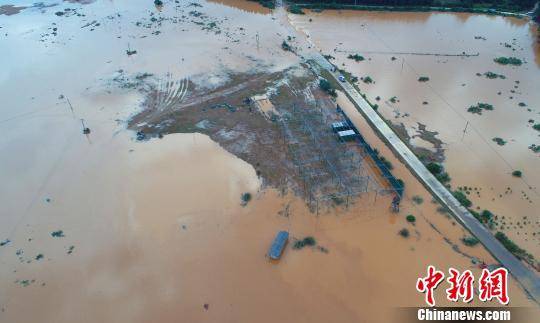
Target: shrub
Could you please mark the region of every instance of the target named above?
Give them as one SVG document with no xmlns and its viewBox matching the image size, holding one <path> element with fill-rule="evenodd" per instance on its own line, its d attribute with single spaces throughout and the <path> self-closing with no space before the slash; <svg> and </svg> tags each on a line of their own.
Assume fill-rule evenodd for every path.
<svg viewBox="0 0 540 323">
<path fill-rule="evenodd" d="M 411 223 L 415 223 L 416 219 L 414 215 L 410 214 L 406 216 L 406 218 L 407 222 Z"/>
<path fill-rule="evenodd" d="M 252 197 L 250 193 L 248 192 L 242 194 L 241 199 L 243 203 L 243 204 L 247 204 L 251 199 Z"/>
<path fill-rule="evenodd" d="M 362 79 L 364 83 L 369 84 L 373 83 L 373 79 L 369 76 L 366 76 Z"/>
<path fill-rule="evenodd" d="M 258 2 L 264 7 L 271 9 L 275 9 L 275 5 L 274 1 L 270 1 L 260 0 Z"/>
<path fill-rule="evenodd" d="M 320 79 L 319 83 L 319 87 L 324 91 L 330 95 L 334 97 L 338 96 L 336 92 L 329 81 L 325 79 Z"/>
<path fill-rule="evenodd" d="M 433 175 L 437 175 L 441 173 L 443 171 L 443 167 L 439 164 L 437 163 L 431 162 L 427 164 L 426 167 Z"/>
<path fill-rule="evenodd" d="M 418 81 L 421 82 L 425 82 L 429 81 L 429 77 L 425 76 L 420 76 L 422 77 L 419 77 Z"/>
<path fill-rule="evenodd" d="M 417 204 L 422 204 L 423 202 L 423 198 L 420 196 L 416 195 L 412 197 L 412 201 Z"/>
<path fill-rule="evenodd" d="M 440 174 L 435 175 L 435 176 L 439 181 L 440 182 L 444 184 L 449 182 L 452 180 L 447 172 L 445 172 Z"/>
<path fill-rule="evenodd" d="M 513 57 L 499 57 L 494 59 L 495 62 L 502 65 L 512 65 L 517 66 L 522 65 L 522 61 L 520 59 Z"/>
<path fill-rule="evenodd" d="M 453 194 L 453 196 L 457 199 L 460 204 L 466 207 L 468 207 L 472 206 L 472 202 L 468 199 L 464 193 L 460 191 L 454 191 Z"/>
<path fill-rule="evenodd" d="M 284 40 L 285 41 L 283 41 L 281 46 L 283 50 L 288 51 L 292 51 L 292 49 L 290 45 Z"/>
<path fill-rule="evenodd" d="M 500 241 L 503 246 L 517 257 L 521 259 L 522 258 L 528 258 L 528 259 L 532 258 L 532 256 L 528 254 L 525 250 L 521 248 L 510 239 L 502 232 L 498 231 L 495 235 L 496 239 Z"/>
<path fill-rule="evenodd" d="M 301 249 L 306 246 L 314 246 L 316 245 L 316 241 L 314 237 L 310 236 L 308 236 L 300 240 L 295 241 L 294 245 L 293 246 L 294 249 Z"/>
<path fill-rule="evenodd" d="M 520 170 L 516 170 L 512 172 L 512 176 L 520 178 L 518 177 L 522 177 L 522 172 Z"/>
<path fill-rule="evenodd" d="M 499 145 L 502 146 L 506 144 L 507 142 L 503 139 L 499 137 L 496 137 L 491 140 L 495 142 Z"/>
<path fill-rule="evenodd" d="M 57 230 L 59 231 L 55 231 L 51 233 L 51 236 L 54 237 L 63 237 L 65 236 L 62 230 Z"/>
<path fill-rule="evenodd" d="M 485 73 L 484 72 L 484 76 L 489 79 L 494 79 L 499 78 L 503 79 L 507 78 L 503 75 L 498 74 L 490 71 L 489 71 Z"/>
<path fill-rule="evenodd" d="M 536 123 L 538 124 L 533 125 L 533 129 L 538 130 L 536 131 L 540 131 L 540 123 Z"/>
<path fill-rule="evenodd" d="M 480 215 L 482 222 L 487 223 L 491 222 L 493 218 L 493 213 L 488 210 L 483 210 L 481 214 Z"/>
<path fill-rule="evenodd" d="M 471 113 L 477 114 L 481 115 L 483 110 L 493 110 L 494 108 L 491 104 L 483 103 L 478 103 L 478 104 L 474 106 L 470 106 L 467 111 Z"/>
<path fill-rule="evenodd" d="M 160 0 L 154 0 L 154 4 L 158 6 L 164 5 L 162 4 L 164 3 Z"/>
<path fill-rule="evenodd" d="M 476 245 L 480 242 L 479 241 L 477 238 L 470 236 L 472 237 L 465 237 L 460 240 L 467 246 L 469 246 L 471 247 Z"/>
<path fill-rule="evenodd" d="M 410 234 L 408 229 L 404 228 L 399 231 L 399 235 L 400 235 L 405 238 L 409 237 Z"/>
<path fill-rule="evenodd" d="M 387 160 L 384 156 L 380 156 L 379 158 L 383 164 L 388 170 L 392 170 L 393 168 L 393 166 L 390 161 Z"/>
<path fill-rule="evenodd" d="M 357 62 L 365 60 L 366 59 L 362 56 L 358 54 L 353 54 L 355 55 L 349 54 L 347 58 L 355 60 Z"/>
</svg>

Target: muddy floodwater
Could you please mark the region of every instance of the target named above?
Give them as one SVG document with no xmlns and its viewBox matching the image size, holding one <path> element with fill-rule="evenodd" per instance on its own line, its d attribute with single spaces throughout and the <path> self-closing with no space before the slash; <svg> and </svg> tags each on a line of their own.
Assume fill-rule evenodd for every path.
<svg viewBox="0 0 540 323">
<path fill-rule="evenodd" d="M 325 11 L 302 16 L 290 15 L 295 27 L 309 36 L 312 44 L 324 54 L 332 56 L 335 64 L 359 78 L 358 86 L 384 117 L 391 122 L 412 147 L 425 148 L 420 153 L 443 163 L 451 178 L 450 184 L 454 190 L 463 188 L 477 211 L 488 210 L 497 216 L 495 230 L 504 232 L 535 256 L 540 256 L 540 172 L 540 153 L 533 148 L 540 144 L 540 132 L 532 128 L 540 122 L 540 90 L 540 49 L 536 25 L 524 19 L 470 14 L 361 12 L 355 11 Z M 494 59 L 500 57 L 517 57 L 524 63 L 519 66 L 497 64 Z M 485 110 L 479 114 L 468 112 L 469 107 L 485 102 L 493 106 L 493 110 Z M 514 170 L 522 171 L 522 177 L 518 178 L 511 175 Z M 348 56 L 361 55 L 365 60 L 356 61 Z M 427 81 L 419 81 L 421 77 L 428 77 Z M 372 81 L 363 81 L 368 75 Z"/>
<path fill-rule="evenodd" d="M 498 264 L 481 245 L 466 246 L 460 240 L 470 235 L 440 206 L 372 131 L 342 92 L 334 100 L 317 88 L 317 76 L 294 52 L 282 50 L 282 41 L 309 36 L 310 49 L 331 53 L 356 75 L 371 74 L 377 83 L 363 87 L 370 99 L 379 94 L 384 101 L 395 95 L 401 100 L 395 106 L 379 104 L 382 113 L 392 120 L 396 110 L 410 115 L 398 120 L 410 129 L 417 119 L 444 142 L 444 163 L 453 178 L 452 185 L 482 186 L 482 196 L 473 202 L 494 211 L 521 208 L 535 221 L 538 156 L 526 148 L 538 138 L 525 119 L 536 118 L 538 68 L 531 53 L 532 39 L 524 43 L 532 29 L 526 22 L 479 16 L 402 14 L 380 20 L 376 14 L 325 12 L 304 17 L 288 16 L 282 7 L 272 11 L 248 1 L 164 1 L 164 6 L 155 6 L 152 1 L 46 1 L 36 4 L 0 0 L 0 182 L 0 323 L 54 322 L 400 322 L 399 307 L 424 306 L 424 296 L 415 290 L 416 281 L 430 263 L 445 271 L 449 268 L 470 269 L 479 276 L 481 266 Z M 288 147 L 278 121 L 292 109 L 287 102 L 303 103 L 304 113 L 335 115 L 336 102 L 362 128 L 367 141 L 393 164 L 393 173 L 405 182 L 406 194 L 399 213 L 390 212 L 391 195 L 383 192 L 387 185 L 369 161 L 363 161 L 363 170 L 375 184 L 346 202 L 336 198 L 316 212 L 283 150 Z M 482 51 L 478 58 L 459 58 L 463 69 L 449 68 L 455 59 L 440 57 L 419 65 L 404 65 L 400 80 L 401 56 L 390 66 L 390 55 L 361 53 L 372 60 L 354 63 L 334 49 L 359 51 L 357 42 L 348 32 L 356 27 L 362 35 L 361 20 L 376 23 L 388 34 L 430 21 L 441 28 L 438 39 L 455 39 L 450 44 L 421 50 Z M 472 126 L 462 142 L 459 138 L 463 123 L 437 101 L 444 98 L 461 109 L 479 100 L 487 100 L 496 89 L 482 88 L 483 82 L 494 82 L 504 94 L 494 100 L 495 110 L 467 117 Z M 508 49 L 495 43 L 513 40 L 526 64 L 516 68 L 494 66 L 482 52 L 495 49 L 508 56 Z M 532 308 L 531 323 L 538 317 L 538 307 L 512 277 L 509 282 L 511 305 Z M 270 262 L 265 254 L 278 230 L 288 230 L 291 237 L 280 262 Z M 506 146 L 481 145 L 472 127 L 508 138 Z M 538 256 L 537 221 L 533 230 L 521 241 L 516 231 L 507 231 Z M 489 157 L 496 152 L 525 174 L 521 180 L 513 178 L 498 159 Z M 455 29 L 479 18 L 484 24 L 468 27 L 488 40 L 470 40 L 466 30 Z M 486 80 L 473 74 L 490 70 L 507 75 L 505 80 Z M 294 250 L 293 243 L 311 235 L 316 241 L 315 246 Z M 508 185 L 514 192 L 491 202 L 490 187 L 497 192 Z M 418 85 L 410 66 L 430 76 L 430 83 Z M 437 305 L 454 305 L 445 300 L 443 289 L 437 291 Z M 521 81 L 512 100 L 506 98 L 515 80 Z M 474 87 L 485 97 L 476 98 L 462 92 Z M 519 198 L 522 189 L 532 202 L 530 207 Z M 437 88 L 441 97 L 425 91 L 427 85 Z M 430 100 L 426 109 L 411 103 Z M 422 98 L 405 95 L 408 87 Z M 405 220 L 406 215 L 415 215 L 414 224 Z M 519 101 L 527 102 L 527 107 L 517 107 Z M 407 238 L 397 234 L 407 228 Z M 472 305 L 497 305 L 473 301 Z M 431 42 L 416 40 L 423 47 Z M 400 51 L 420 50 L 403 47 Z"/>
</svg>

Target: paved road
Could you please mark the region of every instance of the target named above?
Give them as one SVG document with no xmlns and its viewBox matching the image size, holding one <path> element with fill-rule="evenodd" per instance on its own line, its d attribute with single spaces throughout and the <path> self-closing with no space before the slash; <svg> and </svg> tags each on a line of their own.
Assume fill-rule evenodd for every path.
<svg viewBox="0 0 540 323">
<path fill-rule="evenodd" d="M 361 113 L 386 141 L 394 151 L 405 163 L 420 181 L 451 211 L 455 218 L 471 232 L 502 265 L 510 271 L 510 272 L 535 300 L 538 303 L 540 303 L 540 277 L 509 252 L 467 209 L 460 204 L 457 200 L 427 169 L 422 163 L 384 121 L 379 115 L 367 102 L 349 82 L 340 82 L 338 79 L 339 74 L 332 72 L 333 66 L 321 55 L 317 54 L 313 54 L 311 58 L 315 60 L 320 66 L 330 72 L 348 96 L 356 105 Z"/>
</svg>

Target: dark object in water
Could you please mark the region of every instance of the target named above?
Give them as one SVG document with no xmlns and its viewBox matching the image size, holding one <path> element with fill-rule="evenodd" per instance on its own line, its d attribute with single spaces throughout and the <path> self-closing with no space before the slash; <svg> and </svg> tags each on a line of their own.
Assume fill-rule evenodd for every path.
<svg viewBox="0 0 540 323">
<path fill-rule="evenodd" d="M 289 233 L 286 231 L 280 231 L 276 236 L 269 250 L 268 255 L 271 259 L 277 260 L 280 258 L 283 251 L 287 242 L 288 242 Z"/>
<path fill-rule="evenodd" d="M 145 133 L 141 131 L 138 131 L 136 135 L 137 140 L 140 141 L 144 140 L 146 137 Z"/>
</svg>

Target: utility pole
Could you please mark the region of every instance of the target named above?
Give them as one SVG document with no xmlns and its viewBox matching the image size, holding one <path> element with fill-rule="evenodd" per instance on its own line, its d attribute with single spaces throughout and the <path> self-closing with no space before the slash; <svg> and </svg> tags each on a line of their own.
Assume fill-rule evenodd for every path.
<svg viewBox="0 0 540 323">
<path fill-rule="evenodd" d="M 89 128 L 85 126 L 84 119 L 80 119 L 82 124 L 83 132 L 83 134 L 87 134 L 86 135 L 90 133 L 90 129 Z"/>
<path fill-rule="evenodd" d="M 68 98 L 66 97 L 65 97 L 72 113 L 74 116 L 74 111 L 72 106 Z"/>
<path fill-rule="evenodd" d="M 402 62 L 400 74 L 402 74 L 404 65 L 404 58 L 402 58 Z"/>
<path fill-rule="evenodd" d="M 257 31 L 256 36 L 257 50 L 259 50 L 259 34 Z"/>
<path fill-rule="evenodd" d="M 463 135 L 461 140 L 463 141 L 464 137 L 466 133 L 469 122 L 468 120 L 466 124 L 466 125 L 463 131 Z"/>
</svg>

